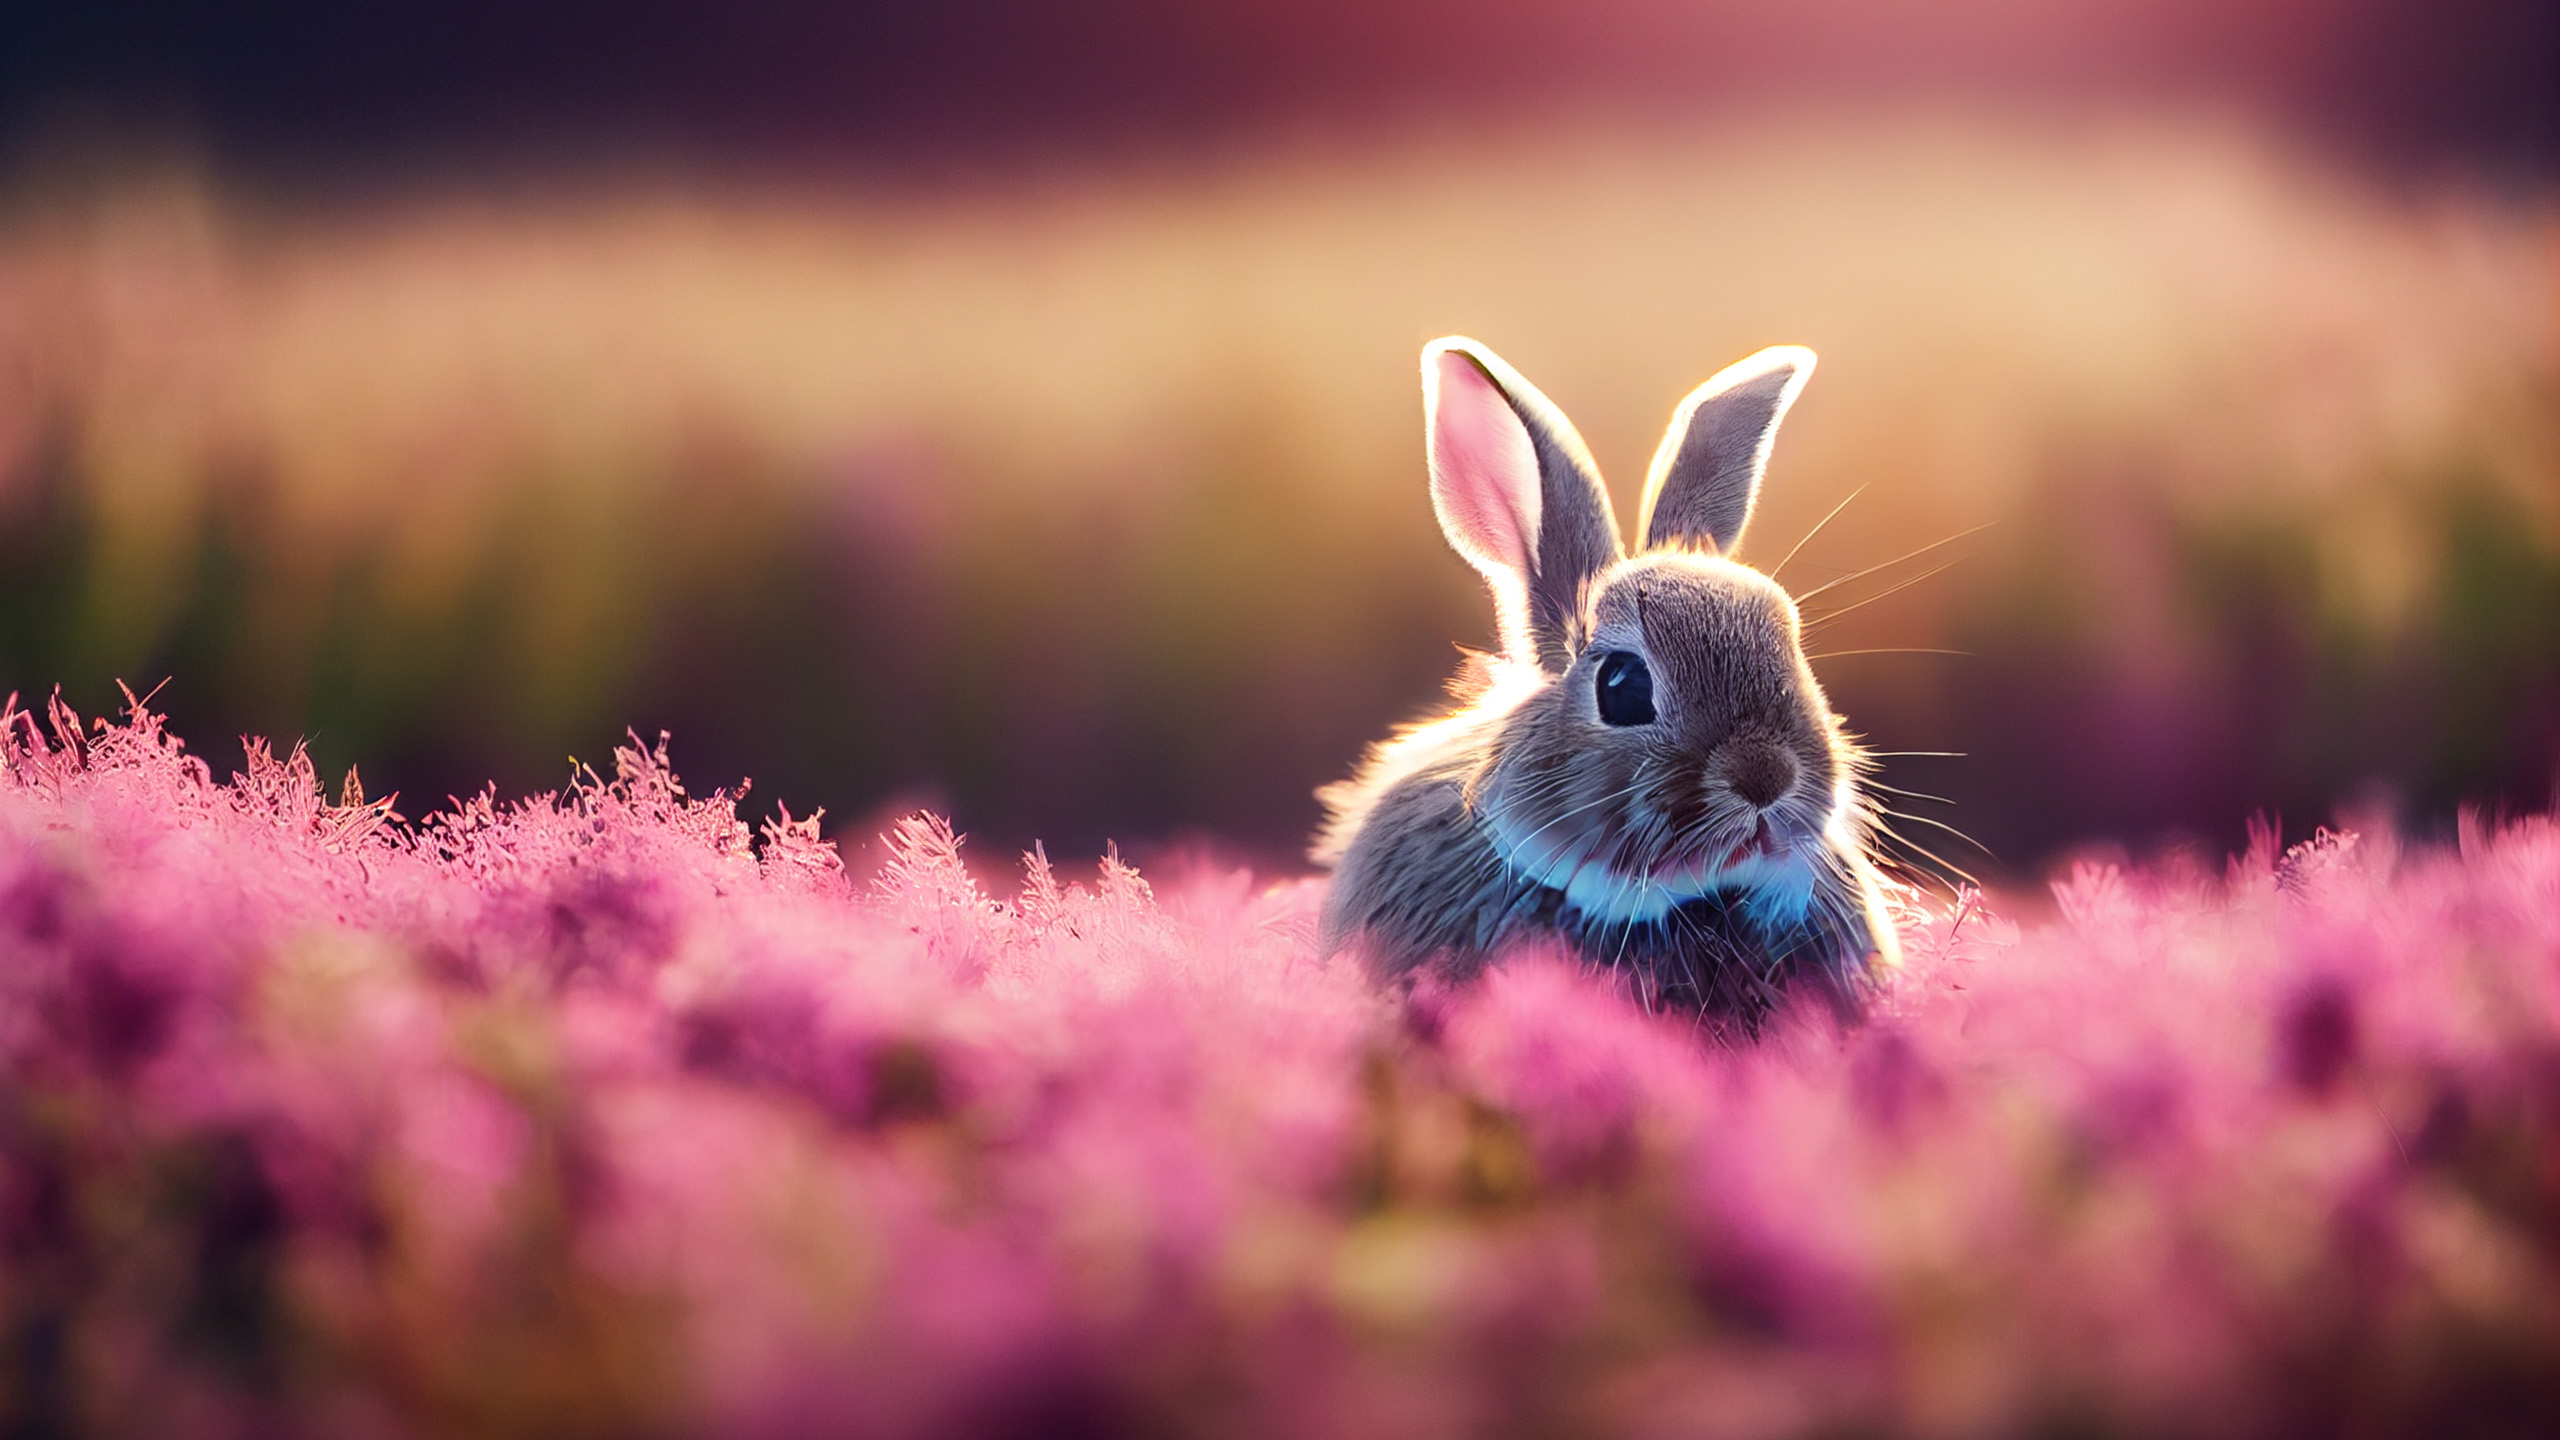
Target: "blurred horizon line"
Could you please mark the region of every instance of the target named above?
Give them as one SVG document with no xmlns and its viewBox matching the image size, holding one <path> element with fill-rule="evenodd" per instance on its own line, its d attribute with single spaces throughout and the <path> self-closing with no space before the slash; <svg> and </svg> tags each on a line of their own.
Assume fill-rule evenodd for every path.
<svg viewBox="0 0 2560 1440">
<path fill-rule="evenodd" d="M 92 206 L 191 196 L 236 223 L 481 214 L 522 219 L 637 207 L 735 214 L 787 209 L 799 217 L 958 214 L 1018 208 L 1070 210 L 1151 198 L 1171 200 L 1284 184 L 1327 185 L 1338 175 L 1473 164 L 1492 154 L 1583 170 L 1618 146 L 1627 157 L 1716 152 L 1753 160 L 1819 151 L 1894 154 L 2020 144 L 2035 152 L 2158 150 L 2163 144 L 2223 152 L 2315 180 L 2361 202 L 2422 209 L 2434 203 L 2486 204 L 2523 215 L 2547 210 L 2559 171 L 2522 169 L 2453 155 L 2416 162 L 2366 153 L 2236 104 L 2208 99 L 2063 104 L 2039 99 L 1870 98 L 1852 103 L 1778 97 L 1703 109 L 1558 99 L 1504 119 L 1478 121 L 1417 107 L 1379 118 L 1296 116 L 1253 127 L 1000 146 L 818 152 L 781 150 L 755 158 L 708 147 L 526 145 L 503 151 L 421 150 L 353 171 L 313 157 L 238 152 L 189 124 L 90 115 L 0 136 L 0 231 Z"/>
</svg>

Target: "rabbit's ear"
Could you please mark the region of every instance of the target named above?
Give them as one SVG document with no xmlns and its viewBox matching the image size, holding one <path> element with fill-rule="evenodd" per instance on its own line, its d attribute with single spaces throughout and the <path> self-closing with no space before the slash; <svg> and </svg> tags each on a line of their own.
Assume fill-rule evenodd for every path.
<svg viewBox="0 0 2560 1440">
<path fill-rule="evenodd" d="M 1505 648 L 1513 657 L 1557 667 L 1571 657 L 1567 636 L 1585 581 L 1623 554 L 1607 496 L 1579 435 L 1546 398 L 1487 348 L 1461 337 L 1448 337 L 1426 346 L 1422 361 L 1432 493 L 1435 511 L 1452 546 L 1487 577 L 1496 597 Z"/>
<path fill-rule="evenodd" d="M 1767 348 L 1725 369 L 1690 394 L 1678 407 L 1649 471 L 1638 527 L 1645 549 L 1685 543 L 1731 554 L 1748 522 L 1779 422 L 1808 379 L 1816 361 L 1812 352 L 1796 345 Z"/>
</svg>

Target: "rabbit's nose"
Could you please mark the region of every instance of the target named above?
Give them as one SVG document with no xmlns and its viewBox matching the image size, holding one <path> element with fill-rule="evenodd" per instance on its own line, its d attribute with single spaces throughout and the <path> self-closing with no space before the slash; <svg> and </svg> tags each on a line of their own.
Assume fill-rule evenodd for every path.
<svg viewBox="0 0 2560 1440">
<path fill-rule="evenodd" d="M 1783 747 L 1765 740 L 1753 739 L 1728 743 L 1719 757 L 1718 767 L 1736 794 L 1758 808 L 1766 809 L 1791 790 L 1798 779 L 1799 767 L 1794 757 Z"/>
</svg>

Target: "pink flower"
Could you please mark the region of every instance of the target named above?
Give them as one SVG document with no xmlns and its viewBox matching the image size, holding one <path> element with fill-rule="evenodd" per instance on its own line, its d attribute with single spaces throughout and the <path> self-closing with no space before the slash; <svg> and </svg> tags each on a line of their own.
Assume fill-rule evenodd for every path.
<svg viewBox="0 0 2560 1440">
<path fill-rule="evenodd" d="M 878 877 L 847 877 L 811 818 L 748 833 L 726 794 L 688 794 L 659 746 L 622 749 L 613 774 L 515 804 L 487 795 L 411 823 L 351 792 L 332 804 L 299 750 L 219 783 L 144 711 L 95 724 L 55 710 L 0 716 L 0 1413 L 15 1428 L 203 1436 L 460 1429 L 608 1433 L 971 1435 L 1064 1428 L 1316 1436 L 1471 1432 L 1968 1434 L 2057 1428 L 2215 1433 L 2560 1424 L 2560 826 L 2467 827 L 2457 853 L 2333 836 L 2283 855 L 2264 842 L 2217 879 L 2191 864 L 2082 869 L 2057 887 L 2059 919 L 2021 928 L 1968 895 L 1906 917 L 1908 964 L 1860 1027 L 1797 1014 L 1748 1047 L 1663 1017 L 1555 955 L 1519 954 L 1472 985 L 1389 995 L 1311 948 L 1319 888 L 1198 866 L 1167 881 L 1110 859 L 1079 880 L 1032 856 L 1017 894 L 988 894 L 938 819 L 902 823 Z"/>
</svg>

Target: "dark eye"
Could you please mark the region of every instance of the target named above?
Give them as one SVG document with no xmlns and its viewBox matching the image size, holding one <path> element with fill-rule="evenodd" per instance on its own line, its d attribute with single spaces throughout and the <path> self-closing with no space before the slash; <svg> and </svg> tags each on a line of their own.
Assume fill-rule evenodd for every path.
<svg viewBox="0 0 2560 1440">
<path fill-rule="evenodd" d="M 1607 654 L 1598 666 L 1596 692 L 1598 713 L 1603 721 L 1614 726 L 1650 725 L 1656 718 L 1651 677 L 1642 659 L 1631 652 L 1615 651 Z"/>
</svg>

